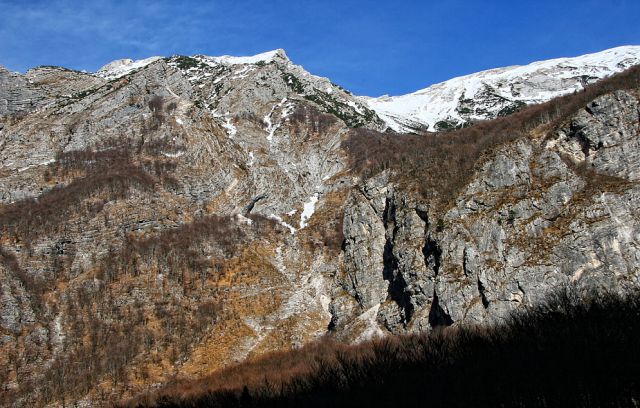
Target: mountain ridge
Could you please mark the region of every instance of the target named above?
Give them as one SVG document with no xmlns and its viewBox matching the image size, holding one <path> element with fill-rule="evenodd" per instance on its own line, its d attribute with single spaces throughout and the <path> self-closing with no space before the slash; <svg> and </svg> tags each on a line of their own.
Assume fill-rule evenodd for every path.
<svg viewBox="0 0 640 408">
<path fill-rule="evenodd" d="M 393 96 L 385 95 L 379 97 L 357 96 L 362 100 L 385 121 L 388 129 L 397 132 L 410 132 L 448 130 L 457 127 L 464 126 L 473 121 L 489 119 L 515 111 L 525 105 L 545 102 L 555 97 L 583 89 L 585 85 L 640 63 L 640 46 L 622 46 L 575 57 L 564 57 L 532 62 L 528 64 L 494 68 L 450 79 L 404 95 Z M 279 56 L 291 63 L 283 49 L 279 49 L 247 57 L 233 57 L 229 56 L 215 57 L 200 56 L 216 62 L 229 65 L 262 62 L 271 62 L 274 56 Z M 152 58 L 131 63 L 153 62 Z M 501 89 L 502 83 L 509 84 L 510 89 Z"/>
<path fill-rule="evenodd" d="M 486 70 L 450 79 L 405 95 L 393 96 L 383 96 L 376 98 L 366 97 L 369 107 L 378 113 L 394 131 L 443 130 L 463 126 L 472 121 L 491 119 L 518 109 L 524 104 L 533 104 L 545 102 L 555 97 L 584 89 L 585 85 L 624 70 L 634 65 L 640 64 L 640 46 L 623 46 L 574 57 L 537 61 L 526 65 L 517 65 Z M 486 94 L 481 93 L 485 87 L 489 88 Z M 444 122 L 439 127 L 437 122 Z"/>
<path fill-rule="evenodd" d="M 358 103 L 360 110 L 368 108 L 384 122 L 384 128 L 393 132 L 445 131 L 465 126 L 475 121 L 490 119 L 511 113 L 526 105 L 545 102 L 555 97 L 581 90 L 588 84 L 640 63 L 640 46 L 627 45 L 575 57 L 564 57 L 538 61 L 527 64 L 494 68 L 450 79 L 404 95 L 374 97 L 354 95 L 348 103 Z M 115 80 L 160 60 L 170 61 L 179 58 L 191 58 L 213 67 L 225 66 L 265 64 L 277 61 L 303 74 L 332 84 L 321 89 L 331 93 L 333 85 L 343 90 L 326 78 L 315 76 L 290 60 L 284 49 L 280 48 L 250 56 L 209 56 L 200 54 L 188 57 L 176 55 L 169 57 L 156 56 L 138 60 L 120 59 L 109 62 L 93 73 L 84 73 L 109 80 Z"/>
</svg>

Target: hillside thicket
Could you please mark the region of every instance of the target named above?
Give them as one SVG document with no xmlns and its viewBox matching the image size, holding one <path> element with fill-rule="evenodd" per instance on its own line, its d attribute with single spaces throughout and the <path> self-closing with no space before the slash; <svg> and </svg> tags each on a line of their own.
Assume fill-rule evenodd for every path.
<svg viewBox="0 0 640 408">
<path fill-rule="evenodd" d="M 504 324 L 493 326 L 457 326 L 419 335 L 388 337 L 349 347 L 326 340 L 286 353 L 276 353 L 229 368 L 199 381 L 176 383 L 154 394 L 144 396 L 125 404 L 130 407 L 375 407 L 401 406 L 448 407 L 636 407 L 640 396 L 640 361 L 636 340 L 640 334 L 640 297 L 599 296 L 586 301 L 557 294 L 545 304 L 515 314 Z"/>
</svg>

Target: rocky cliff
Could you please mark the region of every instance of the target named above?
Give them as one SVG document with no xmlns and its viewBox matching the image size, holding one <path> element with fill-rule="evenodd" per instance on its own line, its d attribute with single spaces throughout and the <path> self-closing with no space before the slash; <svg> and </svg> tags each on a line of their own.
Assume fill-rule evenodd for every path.
<svg viewBox="0 0 640 408">
<path fill-rule="evenodd" d="M 111 63 L 95 74 L 50 67 L 37 68 L 23 75 L 0 70 L 0 345 L 2 401 L 6 405 L 100 404 L 147 390 L 176 378 L 194 378 L 265 351 L 293 348 L 325 334 L 350 342 L 379 335 L 429 330 L 437 326 L 498 321 L 522 305 L 535 304 L 562 287 L 578 294 L 598 290 L 622 292 L 638 286 L 638 157 L 640 90 L 636 83 L 601 92 L 565 117 L 543 120 L 515 136 L 482 149 L 459 187 L 447 202 L 413 187 L 422 178 L 439 176 L 406 171 L 404 167 L 382 165 L 364 173 L 353 166 L 355 152 L 345 147 L 357 128 L 376 136 L 388 126 L 362 99 L 292 63 L 281 50 L 250 57 L 173 57 Z M 446 181 L 448 167 L 437 169 Z"/>
</svg>

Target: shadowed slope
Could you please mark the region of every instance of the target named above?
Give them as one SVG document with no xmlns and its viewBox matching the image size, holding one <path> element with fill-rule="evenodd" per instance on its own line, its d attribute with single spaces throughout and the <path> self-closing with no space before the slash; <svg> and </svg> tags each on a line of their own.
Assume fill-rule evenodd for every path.
<svg viewBox="0 0 640 408">
<path fill-rule="evenodd" d="M 640 298 L 598 298 L 585 303 L 559 295 L 544 305 L 513 316 L 507 323 L 489 328 L 459 327 L 416 336 L 391 337 L 350 347 L 327 342 L 311 345 L 290 353 L 275 354 L 225 370 L 198 382 L 175 384 L 153 396 L 131 402 L 129 406 L 178 407 L 347 407 L 362 406 L 373 407 L 413 405 L 431 407 L 505 406 L 510 407 L 600 406 L 634 407 L 640 397 L 640 362 L 636 340 L 640 334 Z"/>
</svg>

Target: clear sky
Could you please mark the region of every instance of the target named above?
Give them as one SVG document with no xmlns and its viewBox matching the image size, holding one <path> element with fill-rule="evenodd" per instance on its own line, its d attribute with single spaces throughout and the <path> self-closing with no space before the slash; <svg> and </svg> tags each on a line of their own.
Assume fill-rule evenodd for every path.
<svg viewBox="0 0 640 408">
<path fill-rule="evenodd" d="M 335 82 L 360 95 L 404 94 L 456 76 L 496 67 L 528 63 L 536 60 L 579 55 L 622 45 L 640 45 L 640 0 L 467 1 L 445 0 L 432 1 L 278 0 L 247 1 L 239 0 L 185 1 L 99 0 L 95 1 L 55 0 L 42 1 L 0 0 L 0 65 L 21 72 L 38 65 L 58 65 L 81 70 L 94 71 L 111 60 L 123 58 L 138 59 L 156 55 L 191 54 L 224 55 L 249 55 L 283 47 L 293 61 L 315 74 L 329 77 Z"/>
</svg>

